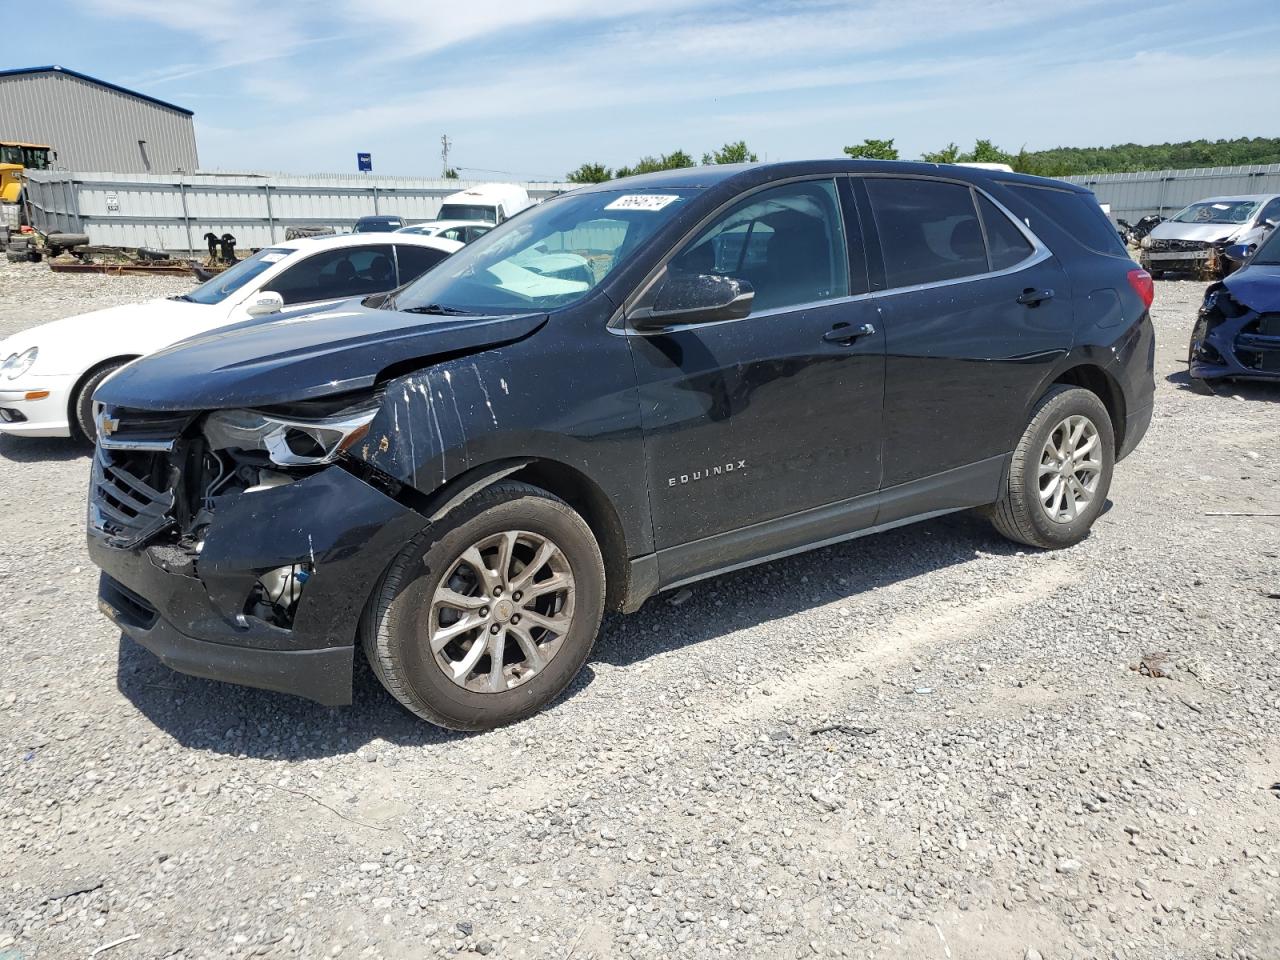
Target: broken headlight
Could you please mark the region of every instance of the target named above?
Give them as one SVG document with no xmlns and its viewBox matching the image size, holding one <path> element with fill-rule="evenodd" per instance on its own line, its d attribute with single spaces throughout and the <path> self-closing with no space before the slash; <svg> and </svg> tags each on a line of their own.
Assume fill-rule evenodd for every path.
<svg viewBox="0 0 1280 960">
<path fill-rule="evenodd" d="M 315 418 L 280 414 L 248 409 L 220 411 L 210 414 L 203 426 L 204 436 L 212 450 L 238 450 L 244 452 L 263 452 L 273 464 L 283 467 L 315 466 L 329 463 L 364 437 L 380 406 L 380 398 L 374 398 Z"/>
</svg>

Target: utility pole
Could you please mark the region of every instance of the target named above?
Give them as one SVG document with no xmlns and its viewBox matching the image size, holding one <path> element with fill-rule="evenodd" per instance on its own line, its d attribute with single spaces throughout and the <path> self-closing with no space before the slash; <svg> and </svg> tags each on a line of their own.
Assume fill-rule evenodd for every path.
<svg viewBox="0 0 1280 960">
<path fill-rule="evenodd" d="M 448 158 L 450 150 L 453 145 L 447 134 L 442 134 L 441 139 L 442 149 L 441 153 L 442 161 L 442 176 L 447 178 L 449 173 L 449 167 Z"/>
</svg>

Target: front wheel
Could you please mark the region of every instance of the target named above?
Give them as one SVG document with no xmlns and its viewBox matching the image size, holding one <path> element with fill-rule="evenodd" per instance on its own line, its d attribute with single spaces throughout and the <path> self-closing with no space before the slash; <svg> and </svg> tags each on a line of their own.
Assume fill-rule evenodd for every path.
<svg viewBox="0 0 1280 960">
<path fill-rule="evenodd" d="M 458 730 L 486 730 L 524 719 L 554 700 L 578 673 L 593 645 L 604 611 L 605 575 L 601 554 L 589 527 L 567 503 L 535 486 L 505 480 L 485 489 L 413 539 L 392 564 L 365 612 L 361 637 L 369 662 L 386 689 L 409 710 L 434 724 Z"/>
<path fill-rule="evenodd" d="M 1095 393 L 1078 387 L 1058 386 L 1040 400 L 1014 453 L 1002 498 L 989 509 L 989 516 L 998 532 L 1012 541 L 1040 548 L 1055 549 L 1071 546 L 1085 537 L 1105 504 L 1114 466 L 1115 450 L 1114 432 L 1107 410 Z"/>
<path fill-rule="evenodd" d="M 79 437 L 91 444 L 96 443 L 96 425 L 93 415 L 93 395 L 98 386 L 109 376 L 128 362 L 127 360 L 108 363 L 91 372 L 80 386 L 73 400 L 72 411 L 74 416 L 72 435 Z"/>
</svg>

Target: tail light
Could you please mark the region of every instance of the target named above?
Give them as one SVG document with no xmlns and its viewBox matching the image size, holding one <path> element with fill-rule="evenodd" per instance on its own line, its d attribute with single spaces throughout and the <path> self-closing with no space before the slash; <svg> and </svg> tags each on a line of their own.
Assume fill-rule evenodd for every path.
<svg viewBox="0 0 1280 960">
<path fill-rule="evenodd" d="M 1149 308 L 1152 304 L 1154 299 L 1154 283 L 1151 274 L 1143 269 L 1133 269 L 1128 272 L 1127 278 L 1131 286 L 1143 301 L 1145 307 Z"/>
</svg>

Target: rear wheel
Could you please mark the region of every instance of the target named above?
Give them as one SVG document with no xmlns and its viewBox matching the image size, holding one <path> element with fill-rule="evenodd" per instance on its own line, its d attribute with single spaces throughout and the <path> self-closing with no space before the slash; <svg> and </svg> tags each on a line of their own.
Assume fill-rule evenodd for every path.
<svg viewBox="0 0 1280 960">
<path fill-rule="evenodd" d="M 1063 385 L 1054 388 L 1039 402 L 1013 456 L 1003 498 L 990 508 L 989 515 L 998 532 L 1013 541 L 1045 549 L 1055 549 L 1073 545 L 1085 537 L 1105 504 L 1114 466 L 1115 446 L 1114 433 L 1108 412 L 1097 395 L 1088 390 Z"/>
<path fill-rule="evenodd" d="M 392 564 L 365 612 L 361 638 L 372 668 L 388 691 L 410 711 L 448 729 L 486 730 L 529 717 L 557 697 L 580 670 L 594 642 L 604 610 L 605 576 L 600 550 L 586 522 L 563 501 L 536 487 L 508 480 L 485 489 L 413 539 Z"/>
</svg>

